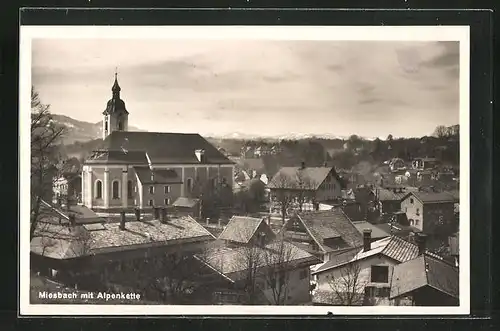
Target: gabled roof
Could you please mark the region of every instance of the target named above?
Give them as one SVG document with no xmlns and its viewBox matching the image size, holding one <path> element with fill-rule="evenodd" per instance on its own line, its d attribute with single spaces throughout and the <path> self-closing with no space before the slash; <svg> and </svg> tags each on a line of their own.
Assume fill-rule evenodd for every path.
<svg viewBox="0 0 500 331">
<path fill-rule="evenodd" d="M 204 241 L 215 239 L 212 234 L 192 218 L 188 216 L 169 218 L 168 222 L 162 224 L 159 220 L 144 221 L 127 221 L 125 230 L 119 229 L 120 223 L 98 223 L 70 226 L 63 224 L 54 224 L 39 222 L 35 232 L 35 236 L 31 242 L 31 252 L 40 255 L 56 259 L 63 259 L 120 251 L 125 251 L 144 248 L 174 245 L 180 243 Z"/>
<path fill-rule="evenodd" d="M 124 164 L 148 164 L 148 160 L 144 151 L 128 151 L 126 150 L 118 149 L 116 150 L 102 150 L 94 151 L 92 155 L 85 161 L 86 164 L 101 163 Z"/>
<path fill-rule="evenodd" d="M 354 247 L 362 244 L 363 240 L 361 233 L 356 228 L 354 225 L 340 208 L 335 208 L 325 211 L 315 211 L 299 213 L 296 217 L 303 223 L 306 229 L 316 243 L 323 252 L 329 252 L 336 249 L 327 246 L 324 242 L 324 239 L 333 238 L 342 238 L 345 244 L 345 248 Z M 293 220 L 295 218 L 291 218 L 289 222 Z"/>
<path fill-rule="evenodd" d="M 102 146 L 102 150 L 117 151 L 126 150 L 127 153 L 134 152 L 148 153 L 147 154 L 152 163 L 169 164 L 234 164 L 228 158 L 199 134 L 183 133 L 166 133 L 144 132 L 120 131 L 114 131 L 104 139 Z M 202 163 L 199 161 L 195 154 L 195 150 L 204 149 L 205 159 Z M 108 160 L 100 160 L 104 164 Z M 98 159 L 93 162 L 97 163 Z"/>
<path fill-rule="evenodd" d="M 225 240 L 242 243 L 249 243 L 249 242 L 259 227 L 264 222 L 264 218 L 258 218 L 243 216 L 233 216 L 228 223 L 218 238 L 218 239 Z"/>
<path fill-rule="evenodd" d="M 452 297 L 459 298 L 459 273 L 457 268 L 442 260 L 441 260 L 425 254 L 395 266 L 393 270 L 393 275 L 392 279 L 390 297 L 391 299 L 402 295 L 406 295 L 413 291 L 426 286 L 429 286 Z"/>
<path fill-rule="evenodd" d="M 340 178 L 333 167 L 282 167 L 272 178 L 268 185 L 269 188 L 282 189 L 292 189 L 313 190 L 317 190 L 331 171 L 339 182 Z"/>
<path fill-rule="evenodd" d="M 364 252 L 362 248 L 358 249 L 356 254 L 353 254 L 353 258 L 342 260 L 334 259 L 331 261 L 326 262 L 313 273 L 317 274 L 331 269 L 340 267 L 348 263 L 354 263 L 360 260 L 379 254 L 381 254 L 394 260 L 400 263 L 410 260 L 418 256 L 418 246 L 410 242 L 396 236 L 391 236 L 371 243 L 371 250 Z"/>
<path fill-rule="evenodd" d="M 220 247 L 209 250 L 202 256 L 196 256 L 196 258 L 229 281 L 234 282 L 240 280 L 247 275 L 243 272 L 248 268 L 250 261 L 255 265 L 257 270 L 260 271 L 268 267 L 271 261 L 281 261 L 292 266 L 296 265 L 309 266 L 321 263 L 318 259 L 309 253 L 288 242 L 283 242 L 274 242 L 267 245 L 263 248 L 259 247 L 244 247 L 234 248 Z M 265 276 L 264 272 L 261 276 Z"/>
<path fill-rule="evenodd" d="M 424 204 L 439 203 L 453 203 L 456 201 L 455 197 L 451 194 L 447 192 L 409 192 L 404 198 L 403 200 L 407 199 L 410 195 L 414 195 L 413 196 Z"/>
<path fill-rule="evenodd" d="M 178 175 L 176 171 L 172 169 L 156 169 L 152 170 L 146 166 L 144 167 L 133 167 L 133 168 L 137 175 L 141 184 L 178 184 L 182 183 L 182 179 Z"/>
</svg>

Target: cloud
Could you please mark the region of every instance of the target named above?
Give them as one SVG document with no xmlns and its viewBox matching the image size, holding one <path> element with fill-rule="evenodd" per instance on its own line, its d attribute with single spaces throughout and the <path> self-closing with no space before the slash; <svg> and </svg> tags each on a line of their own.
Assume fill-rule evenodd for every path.
<svg viewBox="0 0 500 331">
<path fill-rule="evenodd" d="M 118 66 L 122 97 L 127 104 L 131 124 L 152 131 L 219 132 L 223 134 L 234 132 L 262 133 L 266 135 L 293 132 L 311 133 L 324 132 L 341 135 L 358 134 L 366 136 L 386 136 L 390 133 L 396 136 L 429 134 L 437 124 L 458 124 L 458 43 L 359 41 L 168 41 L 148 40 L 135 41 L 119 40 L 104 41 L 80 40 L 36 40 L 33 45 L 33 81 L 45 101 L 51 104 L 54 112 L 93 122 L 100 120 L 100 113 L 110 97 L 114 68 Z"/>
</svg>

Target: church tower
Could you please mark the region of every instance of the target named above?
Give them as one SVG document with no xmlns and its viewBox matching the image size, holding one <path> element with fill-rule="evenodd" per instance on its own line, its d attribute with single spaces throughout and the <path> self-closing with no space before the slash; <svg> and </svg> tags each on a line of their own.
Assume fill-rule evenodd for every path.
<svg viewBox="0 0 500 331">
<path fill-rule="evenodd" d="M 128 111 L 126 110 L 125 103 L 120 97 L 120 93 L 121 89 L 118 83 L 117 78 L 117 74 L 115 71 L 115 79 L 114 83 L 112 87 L 112 97 L 107 103 L 106 109 L 103 113 L 104 116 L 103 121 L 103 140 L 114 131 L 128 131 Z"/>
</svg>

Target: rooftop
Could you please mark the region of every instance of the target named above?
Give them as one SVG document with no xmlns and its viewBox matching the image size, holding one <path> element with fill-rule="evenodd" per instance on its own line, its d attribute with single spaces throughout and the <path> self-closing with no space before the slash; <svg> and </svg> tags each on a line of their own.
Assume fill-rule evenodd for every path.
<svg viewBox="0 0 500 331">
<path fill-rule="evenodd" d="M 258 228 L 264 220 L 264 218 L 259 218 L 243 216 L 233 216 L 228 223 L 218 238 L 218 239 L 225 240 L 242 243 L 248 243 L 251 239 Z"/>
<path fill-rule="evenodd" d="M 124 163 L 128 162 L 129 155 L 137 155 L 137 160 L 142 159 L 142 155 L 146 152 L 152 163 L 169 164 L 234 164 L 228 158 L 199 134 L 192 133 L 167 133 L 145 132 L 119 131 L 114 131 L 103 141 L 101 150 L 108 151 L 122 151 L 118 155 L 127 159 Z M 94 159 L 86 163 L 108 163 L 115 162 L 114 159 Z M 205 160 L 201 163 L 196 156 L 194 150 L 204 150 Z"/>
<path fill-rule="evenodd" d="M 456 199 L 453 194 L 446 192 L 409 192 L 405 198 L 411 195 L 412 195 L 417 199 L 423 203 L 425 204 L 438 203 L 452 203 L 456 202 Z"/>
<path fill-rule="evenodd" d="M 400 264 L 394 267 L 391 288 L 390 298 L 394 298 L 402 295 L 406 295 L 413 291 L 425 286 L 429 286 L 450 296 L 457 298 L 459 297 L 459 273 L 457 268 L 442 260 L 424 254 L 413 259 Z"/>
<path fill-rule="evenodd" d="M 165 224 L 157 220 L 145 221 L 127 221 L 125 230 L 119 229 L 120 223 L 96 223 L 71 226 L 63 224 L 39 223 L 35 232 L 35 236 L 31 242 L 31 252 L 40 255 L 56 259 L 64 259 L 117 251 L 123 251 L 150 247 L 167 246 L 182 242 L 201 241 L 215 239 L 204 227 L 189 216 L 170 218 Z"/>
<path fill-rule="evenodd" d="M 172 169 L 156 169 L 152 170 L 147 166 L 145 167 L 133 167 L 133 168 L 137 175 L 141 184 L 177 184 L 182 183 L 182 179 L 178 175 L 176 171 Z"/>
<path fill-rule="evenodd" d="M 333 171 L 335 177 L 340 181 L 340 178 L 333 167 L 283 167 L 273 176 L 268 185 L 269 188 L 288 189 L 317 190 L 326 178 L 329 173 Z"/>
<path fill-rule="evenodd" d="M 389 237 L 391 234 L 382 228 L 378 226 L 365 221 L 356 221 L 358 222 L 353 222 L 354 226 L 357 228 L 360 233 L 362 233 L 364 229 L 368 229 L 372 230 L 371 235 L 372 239 L 379 239 L 387 237 Z"/>
<path fill-rule="evenodd" d="M 358 246 L 364 241 L 361 234 L 343 211 L 339 208 L 333 208 L 333 209 L 322 211 L 315 211 L 299 213 L 297 216 L 302 222 L 306 228 L 306 229 L 317 243 L 321 250 L 328 252 L 334 250 L 324 243 L 324 239 L 333 238 L 342 238 L 345 243 L 345 248 Z"/>
<path fill-rule="evenodd" d="M 225 247 L 221 248 L 215 248 L 209 251 L 204 256 L 196 256 L 199 260 L 208 265 L 215 271 L 233 282 L 239 280 L 246 275 L 241 272 L 248 269 L 249 263 L 255 263 L 257 270 L 263 268 L 268 267 L 272 262 L 279 260 L 291 265 L 301 265 L 301 266 L 318 264 L 320 262 L 316 257 L 288 242 L 283 241 L 271 243 L 262 248 L 260 247 L 251 247 L 229 248 Z"/>
<path fill-rule="evenodd" d="M 350 259 L 348 254 L 338 259 L 334 259 L 325 263 L 313 273 L 318 273 L 335 268 L 339 267 L 348 263 L 352 263 L 378 254 L 382 254 L 401 263 L 412 259 L 418 256 L 418 246 L 410 242 L 396 236 L 393 236 L 375 241 L 371 243 L 371 250 L 364 252 L 363 248 L 359 248 L 356 254 L 352 254 Z"/>
</svg>

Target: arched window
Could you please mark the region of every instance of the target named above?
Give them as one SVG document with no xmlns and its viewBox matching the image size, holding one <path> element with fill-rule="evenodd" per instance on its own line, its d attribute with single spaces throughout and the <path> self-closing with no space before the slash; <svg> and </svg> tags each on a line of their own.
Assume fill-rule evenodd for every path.
<svg viewBox="0 0 500 331">
<path fill-rule="evenodd" d="M 119 182 L 115 180 L 115 181 L 112 182 L 112 198 L 115 199 L 119 199 Z"/>
<path fill-rule="evenodd" d="M 128 198 L 132 198 L 133 196 L 133 184 L 132 180 L 128 180 L 127 185 L 127 196 Z"/>
<path fill-rule="evenodd" d="M 193 186 L 193 179 L 191 178 L 187 178 L 186 183 L 186 187 L 189 193 L 190 191 L 191 193 Z"/>
<path fill-rule="evenodd" d="M 118 130 L 122 131 L 123 129 L 123 122 L 121 119 L 118 123 Z"/>
<path fill-rule="evenodd" d="M 95 195 L 96 199 L 101 199 L 102 197 L 102 182 L 99 180 L 97 180 L 95 184 Z"/>
</svg>

